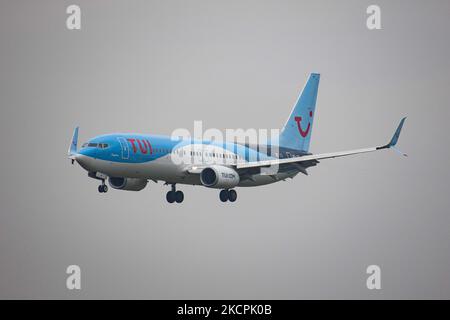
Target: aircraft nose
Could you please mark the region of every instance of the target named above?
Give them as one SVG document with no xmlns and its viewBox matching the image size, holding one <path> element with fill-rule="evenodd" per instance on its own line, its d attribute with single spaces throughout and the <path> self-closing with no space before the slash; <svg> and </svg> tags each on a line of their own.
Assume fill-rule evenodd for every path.
<svg viewBox="0 0 450 320">
<path fill-rule="evenodd" d="M 79 155 L 86 157 L 93 157 L 91 158 L 95 157 L 96 151 L 94 148 L 85 148 L 87 149 L 83 149 L 78 152 Z M 82 156 L 81 158 L 83 158 Z"/>
<path fill-rule="evenodd" d="M 75 159 L 84 169 L 89 170 L 91 169 L 95 156 L 95 149 L 91 149 L 87 148 L 88 149 L 83 149 L 79 151 L 77 155 L 75 155 Z"/>
<path fill-rule="evenodd" d="M 83 167 L 86 165 L 87 161 L 87 159 L 86 155 L 85 155 L 80 152 L 81 153 L 76 154 L 74 157 L 74 158 L 77 162 L 78 163 Z"/>
</svg>

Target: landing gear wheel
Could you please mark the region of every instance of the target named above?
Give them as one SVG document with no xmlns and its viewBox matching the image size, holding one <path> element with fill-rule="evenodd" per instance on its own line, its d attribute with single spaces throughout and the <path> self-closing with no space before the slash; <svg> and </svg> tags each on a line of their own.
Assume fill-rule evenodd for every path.
<svg viewBox="0 0 450 320">
<path fill-rule="evenodd" d="M 232 202 L 236 201 L 237 197 L 237 192 L 233 189 L 231 190 L 229 190 L 228 193 L 228 198 L 230 202 Z"/>
<path fill-rule="evenodd" d="M 179 203 L 183 202 L 184 198 L 184 195 L 182 191 L 176 191 L 175 194 L 175 200 L 178 204 Z"/>
<path fill-rule="evenodd" d="M 222 202 L 226 202 L 229 198 L 229 194 L 228 190 L 221 190 L 219 196 L 219 197 Z"/>
<path fill-rule="evenodd" d="M 175 200 L 175 192 L 173 191 L 168 191 L 166 195 L 166 200 L 170 203 L 171 203 L 175 202 L 176 198 Z"/>
<path fill-rule="evenodd" d="M 98 186 L 98 191 L 101 193 L 105 193 L 109 190 L 108 189 L 107 185 L 103 184 Z"/>
</svg>

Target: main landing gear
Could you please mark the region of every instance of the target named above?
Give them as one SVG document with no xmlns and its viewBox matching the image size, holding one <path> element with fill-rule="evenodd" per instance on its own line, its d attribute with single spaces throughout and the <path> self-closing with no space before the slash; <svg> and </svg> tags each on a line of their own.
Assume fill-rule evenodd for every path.
<svg viewBox="0 0 450 320">
<path fill-rule="evenodd" d="M 176 192 L 175 184 L 172 184 L 171 191 L 168 191 L 166 195 L 166 199 L 169 203 L 173 203 L 175 202 L 179 203 L 183 202 L 184 198 L 184 196 L 183 192 L 179 190 L 177 191 Z"/>
<path fill-rule="evenodd" d="M 237 197 L 237 192 L 233 189 L 225 189 L 220 191 L 219 197 L 222 202 L 226 202 L 228 199 L 231 203 L 232 202 L 236 201 Z"/>
<path fill-rule="evenodd" d="M 102 184 L 98 186 L 98 191 L 101 193 L 106 193 L 108 191 L 108 187 L 105 183 L 105 180 L 102 180 Z"/>
</svg>

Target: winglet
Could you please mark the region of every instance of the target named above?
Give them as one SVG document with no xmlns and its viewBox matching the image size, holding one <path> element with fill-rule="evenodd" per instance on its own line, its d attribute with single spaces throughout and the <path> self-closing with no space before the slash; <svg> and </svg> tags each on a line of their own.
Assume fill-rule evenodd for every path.
<svg viewBox="0 0 450 320">
<path fill-rule="evenodd" d="M 404 123 L 406 119 L 406 117 L 402 118 L 391 140 L 387 146 L 389 147 L 393 147 L 397 144 L 400 134 L 401 131 Z"/>
<path fill-rule="evenodd" d="M 404 155 L 405 156 L 407 155 L 403 153 L 396 149 L 395 146 L 397 144 L 402 128 L 404 123 L 406 119 L 406 117 L 405 117 L 403 118 L 402 118 L 392 138 L 389 143 L 383 146 L 379 147 L 376 148 L 378 149 L 382 149 L 391 148 Z"/>
<path fill-rule="evenodd" d="M 77 152 L 77 148 L 78 134 L 79 128 L 78 126 L 74 129 L 72 138 L 71 143 L 68 150 L 68 155 L 71 156 L 75 155 Z"/>
</svg>

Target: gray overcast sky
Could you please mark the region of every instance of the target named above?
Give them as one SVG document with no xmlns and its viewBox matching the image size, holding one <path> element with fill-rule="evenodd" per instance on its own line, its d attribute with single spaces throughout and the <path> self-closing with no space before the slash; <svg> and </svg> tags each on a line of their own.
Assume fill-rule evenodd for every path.
<svg viewBox="0 0 450 320">
<path fill-rule="evenodd" d="M 449 22 L 450 1 L 375 1 L 381 8 L 382 30 L 370 31 L 366 28 L 366 7 L 374 1 L 0 1 L 0 137 L 2 146 L 0 228 L 0 298 L 269 298 L 450 298 L 449 202 L 448 187 L 450 179 L 448 138 L 450 65 Z M 376 145 L 387 142 L 401 117 L 408 116 L 398 147 L 409 155 L 408 159 L 389 151 L 326 161 L 293 180 L 258 188 L 240 189 L 237 203 L 220 203 L 217 190 L 181 185 L 186 201 L 181 205 L 168 205 L 165 200 L 166 185 L 150 183 L 146 189 L 136 193 L 113 190 L 102 196 L 96 190 L 97 184 L 78 166 L 71 166 L 66 154 L 73 127 L 79 124 L 81 141 L 102 133 L 122 131 L 169 134 L 176 128 L 192 128 L 194 120 L 202 120 L 205 128 L 281 128 L 310 71 L 322 73 L 310 151 L 317 153 Z M 65 268 L 72 263 L 82 267 L 82 288 L 80 292 L 67 291 Z M 66 30 L 66 7 L 75 2 L 83 10 L 81 31 Z M 382 290 L 366 289 L 366 266 L 377 263 L 382 269 Z"/>
</svg>

